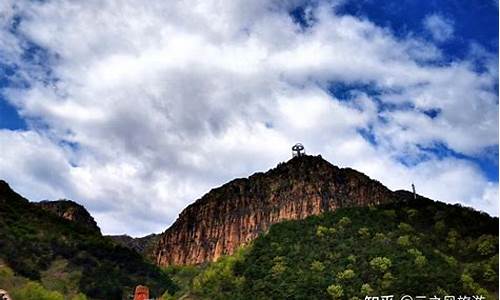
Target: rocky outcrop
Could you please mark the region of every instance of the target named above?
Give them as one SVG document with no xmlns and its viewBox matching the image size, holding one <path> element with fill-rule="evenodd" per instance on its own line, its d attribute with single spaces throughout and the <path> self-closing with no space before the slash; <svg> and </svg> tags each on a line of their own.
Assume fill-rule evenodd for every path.
<svg viewBox="0 0 500 300">
<path fill-rule="evenodd" d="M 73 222 L 90 230 L 98 232 L 100 235 L 100 229 L 94 219 L 86 209 L 81 205 L 71 200 L 61 199 L 62 200 L 50 201 L 42 201 L 34 204 L 45 210 L 65 219 Z"/>
<path fill-rule="evenodd" d="M 248 243 L 264 232 L 273 224 L 286 220 L 300 219 L 342 207 L 374 205 L 394 200 L 394 194 L 380 183 L 350 168 L 338 168 L 318 156 L 300 156 L 281 164 L 265 173 L 257 173 L 245 179 L 237 179 L 211 191 L 182 211 L 175 223 L 163 233 L 154 252 L 157 264 L 164 266 L 171 265 L 197 264 L 215 260 L 222 255 L 231 254 L 241 245 Z"/>
</svg>

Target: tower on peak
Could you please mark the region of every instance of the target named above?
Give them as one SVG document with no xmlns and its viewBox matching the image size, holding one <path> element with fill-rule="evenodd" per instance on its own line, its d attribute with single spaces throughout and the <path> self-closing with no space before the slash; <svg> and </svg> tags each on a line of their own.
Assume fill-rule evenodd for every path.
<svg viewBox="0 0 500 300">
<path fill-rule="evenodd" d="M 300 157 L 305 155 L 305 150 L 304 146 L 300 143 L 296 143 L 292 148 L 292 157 Z"/>
</svg>

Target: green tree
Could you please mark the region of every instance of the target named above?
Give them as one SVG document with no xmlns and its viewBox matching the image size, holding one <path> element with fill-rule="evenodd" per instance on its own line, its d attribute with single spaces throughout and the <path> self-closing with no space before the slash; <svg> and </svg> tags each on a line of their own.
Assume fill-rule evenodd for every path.
<svg viewBox="0 0 500 300">
<path fill-rule="evenodd" d="M 488 295 L 488 291 L 483 288 L 477 283 L 474 280 L 469 274 L 465 273 L 461 275 L 461 280 L 464 290 L 470 293 L 477 295 L 484 295 L 482 296 Z"/>
<path fill-rule="evenodd" d="M 479 237 L 479 242 L 477 248 L 477 250 L 480 255 L 487 256 L 492 254 L 496 252 L 496 248 L 498 244 L 498 238 L 495 237 L 490 235 L 483 235 Z"/>
<path fill-rule="evenodd" d="M 359 234 L 361 238 L 369 238 L 370 236 L 370 232 L 369 228 L 365 227 L 363 227 L 358 230 L 358 234 Z"/>
<path fill-rule="evenodd" d="M 339 220 L 338 224 L 339 226 L 344 227 L 345 227 L 351 224 L 352 222 L 350 218 L 348 217 L 343 217 Z"/>
<path fill-rule="evenodd" d="M 445 222 L 441 220 L 442 221 L 437 221 L 434 226 L 434 230 L 438 233 L 443 233 L 446 227 L 446 226 Z"/>
<path fill-rule="evenodd" d="M 344 294 L 344 292 L 342 286 L 337 284 L 333 284 L 329 286 L 328 285 L 327 292 L 332 298 L 333 299 L 340 299 Z"/>
<path fill-rule="evenodd" d="M 370 261 L 370 264 L 373 269 L 377 271 L 384 272 L 388 270 L 392 265 L 392 263 L 390 259 L 385 257 L 376 257 Z"/>
<path fill-rule="evenodd" d="M 412 226 L 406 223 L 402 222 L 398 225 L 398 229 L 403 232 L 408 233 L 410 233 L 414 231 Z"/>
<path fill-rule="evenodd" d="M 352 269 L 347 269 L 338 273 L 337 274 L 337 278 L 342 281 L 347 281 L 355 277 L 356 274 L 355 273 Z"/>
<path fill-rule="evenodd" d="M 87 298 L 84 294 L 80 293 L 76 295 L 71 298 L 71 300 L 87 300 Z"/>
<path fill-rule="evenodd" d="M 417 255 L 419 256 L 416 256 L 414 261 L 416 266 L 421 268 L 422 267 L 426 265 L 427 263 L 427 259 L 426 257 L 422 255 Z"/>
<path fill-rule="evenodd" d="M 355 255 L 351 254 L 347 257 L 347 258 L 349 262 L 354 263 L 356 263 L 357 259 L 357 257 Z"/>
<path fill-rule="evenodd" d="M 446 241 L 447 241 L 447 244 L 448 248 L 453 249 L 457 248 L 456 247 L 457 242 L 460 237 L 457 231 L 455 230 L 450 230 L 448 233 Z"/>
<path fill-rule="evenodd" d="M 315 261 L 312 262 L 310 268 L 313 272 L 318 273 L 320 273 L 324 271 L 325 267 L 323 263 L 315 260 Z"/>
<path fill-rule="evenodd" d="M 489 266 L 487 266 L 484 271 L 483 275 L 483 279 L 488 282 L 493 282 L 498 281 L 498 277 L 495 270 Z"/>
<path fill-rule="evenodd" d="M 368 296 L 372 295 L 374 291 L 372 287 L 367 283 L 363 283 L 361 287 L 361 295 L 364 296 Z"/>
<path fill-rule="evenodd" d="M 381 286 L 383 289 L 387 289 L 390 288 L 395 278 L 394 277 L 390 272 L 386 272 L 383 277 L 381 282 Z"/>
<path fill-rule="evenodd" d="M 395 210 L 391 209 L 389 210 L 385 210 L 384 213 L 385 216 L 392 219 L 396 217 L 397 215 Z"/>
<path fill-rule="evenodd" d="M 274 264 L 271 269 L 271 273 L 273 277 L 279 277 L 280 275 L 286 271 L 286 264 L 283 257 L 279 256 L 281 257 L 275 257 L 274 260 Z"/>
<path fill-rule="evenodd" d="M 406 247 L 410 246 L 411 242 L 410 241 L 410 236 L 408 235 L 403 235 L 398 238 L 397 243 L 401 246 Z"/>
</svg>

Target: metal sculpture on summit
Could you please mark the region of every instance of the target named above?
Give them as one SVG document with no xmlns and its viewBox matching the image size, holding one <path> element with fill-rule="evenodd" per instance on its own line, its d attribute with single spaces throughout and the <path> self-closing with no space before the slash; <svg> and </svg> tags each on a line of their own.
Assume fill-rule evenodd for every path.
<svg viewBox="0 0 500 300">
<path fill-rule="evenodd" d="M 304 146 L 300 143 L 296 143 L 292 148 L 292 157 L 300 157 L 305 155 L 305 150 Z"/>
</svg>

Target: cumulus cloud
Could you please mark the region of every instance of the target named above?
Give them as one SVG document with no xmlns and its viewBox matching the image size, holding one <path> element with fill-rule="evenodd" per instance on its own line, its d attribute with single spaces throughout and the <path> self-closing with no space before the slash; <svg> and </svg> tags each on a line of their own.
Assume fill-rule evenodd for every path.
<svg viewBox="0 0 500 300">
<path fill-rule="evenodd" d="M 438 14 L 433 14 L 426 16 L 423 22 L 425 29 L 429 31 L 433 38 L 438 42 L 443 42 L 448 40 L 453 37 L 454 33 L 454 25 L 452 21 Z"/>
<path fill-rule="evenodd" d="M 320 153 L 335 164 L 354 167 L 394 188 L 408 188 L 413 181 L 423 195 L 450 202 L 462 202 L 495 214 L 498 203 L 493 200 L 499 184 L 489 182 L 470 161 L 432 156 L 411 166 L 400 162 L 400 156 L 421 157 L 422 148 L 440 143 L 459 153 L 473 156 L 498 143 L 498 100 L 494 87 L 499 77 L 493 72 L 477 73 L 469 59 L 448 64 L 437 64 L 443 55 L 435 45 L 415 37 L 397 38 L 391 32 L 364 19 L 336 14 L 335 5 L 321 4 L 307 8 L 308 25 L 296 24 L 289 14 L 301 1 L 232 1 L 175 1 L 167 4 L 159 0 L 140 4 L 134 1 L 87 1 L 3 2 L 8 9 L 1 17 L 0 44 L 0 54 L 18 67 L 19 81 L 27 84 L 5 88 L 3 94 L 31 124 L 28 131 L 0 131 L 2 151 L 8 154 L 0 157 L 0 175 L 11 182 L 16 189 L 34 199 L 67 197 L 83 203 L 91 210 L 104 232 L 139 235 L 164 230 L 184 207 L 210 189 L 231 179 L 267 169 L 289 158 L 290 146 L 297 141 L 304 142 L 309 153 Z M 349 100 L 342 99 L 329 89 L 333 83 L 374 86 L 376 95 L 355 88 Z M 359 133 L 369 131 L 376 143 L 368 141 Z M 433 118 L 424 113 L 429 110 L 440 111 Z"/>
</svg>

